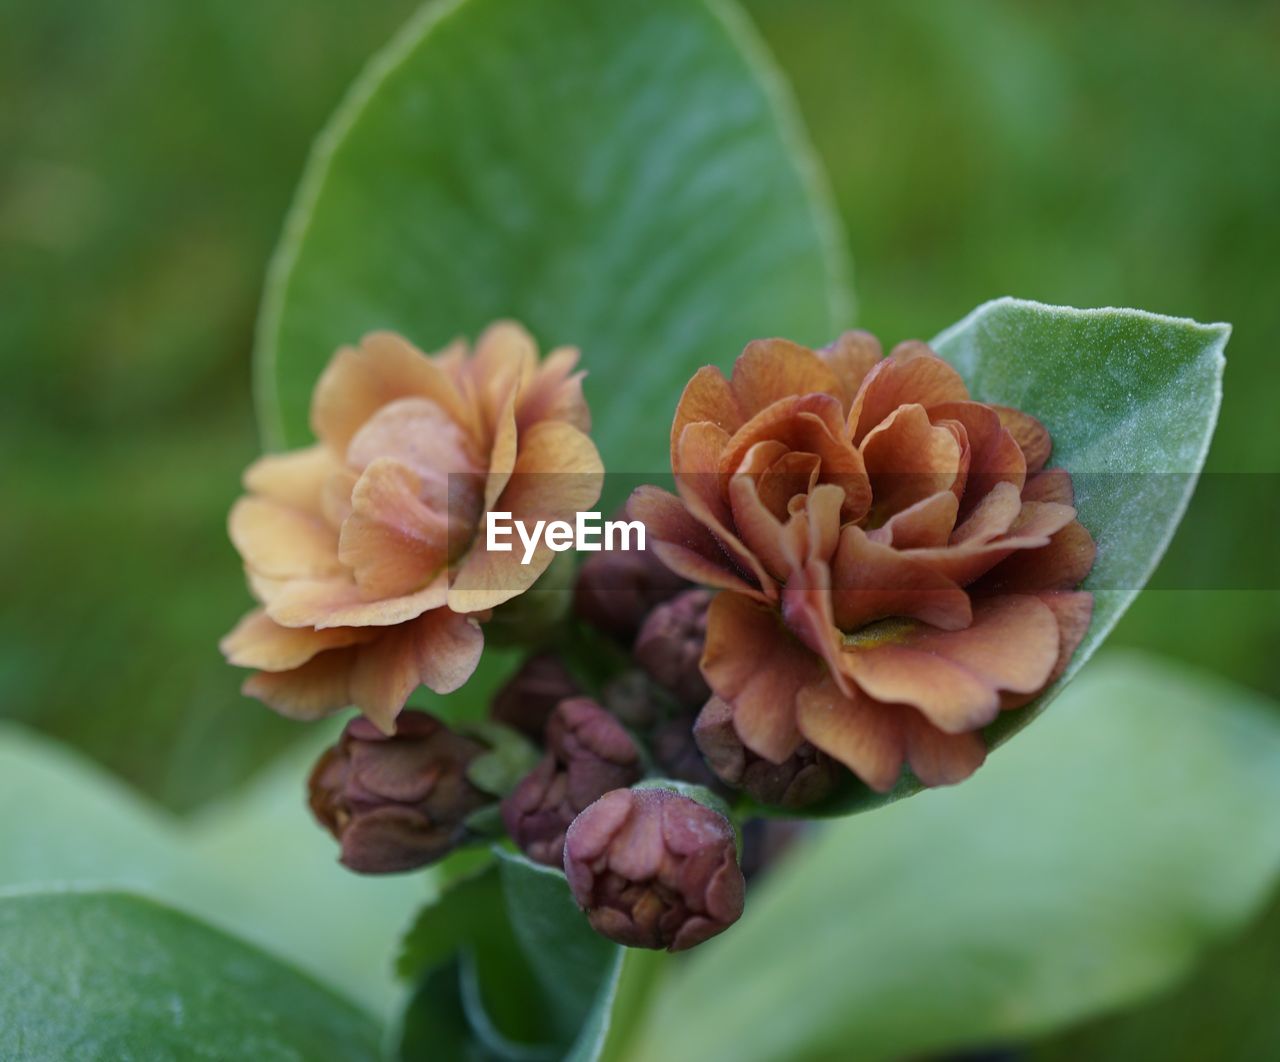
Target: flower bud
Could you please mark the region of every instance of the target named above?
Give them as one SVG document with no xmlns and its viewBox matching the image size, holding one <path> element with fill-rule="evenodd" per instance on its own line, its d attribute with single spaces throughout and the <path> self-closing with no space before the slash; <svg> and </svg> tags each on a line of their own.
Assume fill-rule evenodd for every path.
<svg viewBox="0 0 1280 1062">
<path fill-rule="evenodd" d="M 707 612 L 712 596 L 710 592 L 700 589 L 687 590 L 655 607 L 645 619 L 634 644 L 633 656 L 652 678 L 669 691 L 686 707 L 694 709 L 705 703 L 711 692 L 701 672 L 699 664 L 706 636 Z"/>
<path fill-rule="evenodd" d="M 745 882 L 737 861 L 733 827 L 722 814 L 669 789 L 615 789 L 585 809 L 570 825 L 565 845 L 565 871 L 575 898 L 596 931 L 622 945 L 682 951 L 718 934 L 738 919 L 743 911 Z"/>
<path fill-rule="evenodd" d="M 655 725 L 663 711 L 664 705 L 652 682 L 643 671 L 631 669 L 621 673 L 607 683 L 601 691 L 601 701 L 606 710 L 630 729 L 640 731 L 647 730 Z"/>
<path fill-rule="evenodd" d="M 701 786 L 721 794 L 727 793 L 727 789 L 709 767 L 695 742 L 692 732 L 693 717 L 686 715 L 667 720 L 657 726 L 649 739 L 654 761 L 665 777 Z"/>
<path fill-rule="evenodd" d="M 579 695 L 582 691 L 562 660 L 552 652 L 529 657 L 492 699 L 490 713 L 492 718 L 519 731 L 538 743 L 542 742 L 547 722 L 553 710 L 560 701 Z"/>
<path fill-rule="evenodd" d="M 713 697 L 708 701 L 694 724 L 693 737 L 708 765 L 718 778 L 730 786 L 743 790 L 762 804 L 796 809 L 817 803 L 832 793 L 846 770 L 837 762 L 804 741 L 783 764 L 776 764 L 755 754 L 742 743 L 733 724 L 733 709 L 721 698 Z"/>
<path fill-rule="evenodd" d="M 562 863 L 565 831 L 578 813 L 607 791 L 639 781 L 642 771 L 638 750 L 627 731 L 595 702 L 585 697 L 562 701 L 551 715 L 546 732 L 547 754 L 502 802 L 502 817 L 509 834 L 518 847 L 533 860 L 555 867 Z"/>
<path fill-rule="evenodd" d="M 469 763 L 487 750 L 480 742 L 452 731 L 428 713 L 407 710 L 399 716 L 395 735 L 384 735 L 365 717 L 354 718 L 347 726 L 337 744 L 322 754 L 309 779 L 310 805 L 315 816 L 341 844 L 340 862 L 356 872 L 372 874 L 400 872 L 427 865 L 445 856 L 466 837 L 466 818 L 493 800 L 466 779 Z"/>
<path fill-rule="evenodd" d="M 575 589 L 574 608 L 577 616 L 630 649 L 645 618 L 655 606 L 688 588 L 691 584 L 665 567 L 654 553 L 647 551 L 610 551 L 598 553 L 588 559 L 579 570 Z"/>
</svg>

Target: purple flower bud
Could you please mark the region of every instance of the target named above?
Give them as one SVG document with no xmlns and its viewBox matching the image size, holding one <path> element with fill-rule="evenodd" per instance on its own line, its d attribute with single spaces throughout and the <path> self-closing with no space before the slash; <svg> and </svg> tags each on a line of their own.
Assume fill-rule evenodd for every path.
<svg viewBox="0 0 1280 1062">
<path fill-rule="evenodd" d="M 733 828 L 727 819 L 704 805 L 669 789 L 614 789 L 584 810 L 573 822 L 566 837 L 564 866 L 573 894 L 597 932 L 623 945 L 676 951 L 685 950 L 721 932 L 738 919 L 743 911 L 745 882 L 737 861 Z"/>
<path fill-rule="evenodd" d="M 805 742 L 783 764 L 776 764 L 755 754 L 742 743 L 734 727 L 732 707 L 720 698 L 713 697 L 708 701 L 694 724 L 693 736 L 708 765 L 718 778 L 728 785 L 745 791 L 762 804 L 796 809 L 816 803 L 832 793 L 846 771 L 839 763 Z"/>
<path fill-rule="evenodd" d="M 653 552 L 645 551 L 602 551 L 589 558 L 579 569 L 575 590 L 574 606 L 577 616 L 630 649 L 645 618 L 654 607 L 690 586 L 688 582 L 665 567 Z"/>
<path fill-rule="evenodd" d="M 491 703 L 491 715 L 493 719 L 512 727 L 539 743 L 543 740 L 546 724 L 553 710 L 560 701 L 579 695 L 582 691 L 561 659 L 553 653 L 543 653 L 527 659 L 507 683 L 497 692 Z"/>
<path fill-rule="evenodd" d="M 662 722 L 654 730 L 649 741 L 654 761 L 666 777 L 702 786 L 722 794 L 728 791 L 721 781 L 710 769 L 695 742 L 692 731 L 693 716 L 682 716 Z"/>
<path fill-rule="evenodd" d="M 648 677 L 641 671 L 633 669 L 624 672 L 613 679 L 603 688 L 601 699 L 604 707 L 626 726 L 636 730 L 646 730 L 653 726 L 658 719 L 661 706 L 652 684 Z"/>
<path fill-rule="evenodd" d="M 638 750 L 628 732 L 600 706 L 588 698 L 574 698 L 560 702 L 548 722 L 546 736 L 547 754 L 502 802 L 502 816 L 510 837 L 531 859 L 552 866 L 562 865 L 565 831 L 578 813 L 607 791 L 639 781 L 642 771 Z"/>
<path fill-rule="evenodd" d="M 349 722 L 338 743 L 321 755 L 309 779 L 310 806 L 316 818 L 341 844 L 340 862 L 356 872 L 371 874 L 402 872 L 424 866 L 445 856 L 466 838 L 466 818 L 493 800 L 466 780 L 469 763 L 487 750 L 482 743 L 454 732 L 428 713 L 404 710 L 397 719 L 397 733 L 387 737 L 363 716 Z"/>
<path fill-rule="evenodd" d="M 705 703 L 711 692 L 701 672 L 699 665 L 706 637 L 708 608 L 713 594 L 705 590 L 693 589 L 685 591 L 654 608 L 645 620 L 634 643 L 633 656 L 655 681 L 665 688 L 687 708 L 694 709 Z"/>
</svg>

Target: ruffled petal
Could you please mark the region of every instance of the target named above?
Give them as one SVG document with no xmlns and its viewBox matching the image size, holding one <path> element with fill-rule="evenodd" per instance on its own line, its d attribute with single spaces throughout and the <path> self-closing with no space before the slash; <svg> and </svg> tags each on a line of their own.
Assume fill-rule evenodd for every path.
<svg viewBox="0 0 1280 1062">
<path fill-rule="evenodd" d="M 958 373 L 923 344 L 908 344 L 897 346 L 889 357 L 880 362 L 867 374 L 851 406 L 848 419 L 850 434 L 855 444 L 860 444 L 866 435 L 902 404 L 917 403 L 928 408 L 939 403 L 969 400 L 968 390 Z"/>
<path fill-rule="evenodd" d="M 835 625 L 842 631 L 853 632 L 872 622 L 890 617 L 914 618 L 948 631 L 968 626 L 972 618 L 968 595 L 951 580 L 931 567 L 894 548 L 872 540 L 861 528 L 851 525 L 843 528 L 832 568 L 831 593 Z"/>
<path fill-rule="evenodd" d="M 343 347 L 332 359 L 316 385 L 311 405 L 311 426 L 316 436 L 337 454 L 345 454 L 352 439 L 363 425 L 382 407 L 400 398 L 417 397 L 431 400 L 459 424 L 473 431 L 476 427 L 472 412 L 449 374 L 401 336 L 387 332 L 375 332 L 365 337 L 360 348 Z"/>
<path fill-rule="evenodd" d="M 386 627 L 407 621 L 444 604 L 448 596 L 447 578 L 443 574 L 431 584 L 413 594 L 371 601 L 365 598 L 353 580 L 348 577 L 326 580 L 295 580 L 275 589 L 265 603 L 266 612 L 275 622 L 288 627 L 313 627 L 320 629 L 343 626 L 363 626 Z"/>
<path fill-rule="evenodd" d="M 952 488 L 960 472 L 961 446 L 955 434 L 943 427 L 934 427 L 924 407 L 917 404 L 906 404 L 898 407 L 867 434 L 861 445 L 860 450 L 872 488 L 873 500 L 870 519 L 873 524 L 883 524 L 892 516 L 933 495 Z"/>
<path fill-rule="evenodd" d="M 646 527 L 648 548 L 654 551 L 668 568 L 692 582 L 715 588 L 731 590 L 762 600 L 768 600 L 760 589 L 748 583 L 734 566 L 719 542 L 705 526 L 691 515 L 679 498 L 654 486 L 642 486 L 633 493 L 627 504 L 627 518 L 642 521 Z"/>
<path fill-rule="evenodd" d="M 932 723 L 949 733 L 961 733 L 987 724 L 999 711 L 998 691 L 1028 692 L 1043 687 L 1059 654 L 1059 628 L 1052 611 L 1033 596 L 1012 595 L 974 602 L 972 624 L 963 630 L 941 631 L 921 625 L 909 625 L 872 644 L 848 643 L 842 667 L 863 690 L 878 700 L 911 705 L 921 710 Z"/>
<path fill-rule="evenodd" d="M 352 496 L 352 513 L 343 525 L 339 542 L 339 558 L 350 568 L 362 593 L 369 599 L 397 597 L 412 594 L 432 582 L 447 567 L 450 549 L 450 516 L 438 507 L 440 500 L 423 501 L 423 483 L 415 472 L 392 458 L 379 458 L 369 465 L 359 479 Z M 458 528 L 459 532 L 469 533 L 471 528 Z"/>
<path fill-rule="evenodd" d="M 228 527 L 230 538 L 246 564 L 262 575 L 275 579 L 314 578 L 337 574 L 343 570 L 338 557 L 338 535 L 321 517 L 268 498 L 248 496 L 237 500 L 229 514 Z"/>
<path fill-rule="evenodd" d="M 1096 555 L 1096 546 L 1089 532 L 1078 521 L 1074 520 L 1051 536 L 1046 546 L 1016 551 L 989 570 L 970 590 L 977 595 L 991 595 L 1005 593 L 1031 593 L 1050 590 L 1067 590 L 1078 586 L 1092 569 Z"/>
<path fill-rule="evenodd" d="M 742 414 L 749 419 L 781 399 L 814 394 L 833 394 L 839 391 L 840 383 L 832 369 L 811 349 L 785 339 L 770 338 L 749 342 L 734 364 L 730 383 Z"/>
<path fill-rule="evenodd" d="M 686 386 L 678 403 L 672 426 L 670 442 L 672 469 L 679 469 L 679 444 L 685 429 L 690 425 L 698 423 L 710 423 L 729 436 L 741 426 L 745 419 L 729 382 L 718 367 L 704 366 L 695 373 Z"/>
<path fill-rule="evenodd" d="M 904 709 L 877 703 L 855 688 L 848 696 L 840 690 L 830 676 L 826 675 L 820 681 L 800 689 L 796 702 L 797 723 L 802 737 L 818 749 L 844 764 L 868 785 L 879 792 L 886 792 L 893 788 L 899 777 L 905 753 L 902 731 L 898 716 Z"/>
<path fill-rule="evenodd" d="M 242 692 L 263 702 L 281 715 L 295 720 L 310 721 L 334 714 L 351 705 L 350 676 L 355 663 L 358 646 L 328 650 L 318 654 L 297 668 L 278 672 L 261 671 L 249 677 L 242 686 Z"/>
<path fill-rule="evenodd" d="M 902 708 L 902 724 L 907 758 L 913 772 L 924 785 L 932 787 L 955 784 L 968 779 L 985 761 L 987 749 L 981 733 L 976 731 L 959 734 L 949 734 L 932 725 L 923 715 L 913 709 Z"/>
<path fill-rule="evenodd" d="M 261 457 L 248 467 L 243 476 L 243 485 L 249 493 L 281 503 L 285 506 L 303 511 L 312 516 L 324 516 L 322 500 L 326 484 L 343 467 L 323 444 Z"/>
<path fill-rule="evenodd" d="M 891 517 L 887 523 L 866 533 L 871 541 L 891 546 L 898 550 L 917 548 L 937 548 L 947 545 L 955 525 L 959 502 L 955 494 L 949 489 L 922 500 Z"/>
<path fill-rule="evenodd" d="M 582 383 L 584 372 L 572 372 L 579 359 L 579 351 L 572 347 L 561 347 L 553 350 L 538 364 L 528 385 L 518 399 L 516 413 L 518 429 L 523 430 L 542 420 L 560 420 L 570 424 L 585 433 L 590 431 L 591 421 L 589 409 L 583 396 Z"/>
<path fill-rule="evenodd" d="M 334 628 L 320 631 L 310 628 L 287 628 L 273 622 L 261 608 L 245 614 L 233 630 L 219 642 L 219 648 L 229 663 L 236 666 L 274 672 L 287 671 L 301 666 L 321 652 L 356 644 L 375 636 L 372 629 Z"/>
<path fill-rule="evenodd" d="M 850 330 L 843 333 L 831 344 L 814 352 L 832 371 L 838 383 L 837 393 L 847 413 L 866 376 L 883 357 L 882 347 L 878 339 L 868 331 Z"/>
<path fill-rule="evenodd" d="M 700 669 L 714 692 L 733 707 L 735 729 L 745 745 L 772 762 L 781 763 L 791 756 L 802 740 L 795 724 L 795 704 L 797 691 L 819 678 L 822 663 L 790 635 L 773 608 L 763 607 L 745 597 L 731 593 L 719 593 L 713 600 L 708 613 L 707 635 Z"/>
<path fill-rule="evenodd" d="M 1028 474 L 1041 470 L 1045 466 L 1052 450 L 1052 440 L 1047 428 L 1036 418 L 1026 413 L 1008 406 L 992 405 L 1003 426 L 1016 441 L 1024 456 Z"/>
<path fill-rule="evenodd" d="M 413 691 L 422 684 L 440 694 L 452 692 L 465 683 L 477 666 L 483 647 L 483 634 L 474 620 L 445 609 L 434 609 L 409 622 L 386 631 L 375 641 L 360 648 L 351 676 L 351 700 L 383 733 L 394 734 L 396 717 Z"/>
<path fill-rule="evenodd" d="M 531 531 L 541 521 L 548 525 L 556 520 L 573 524 L 578 512 L 589 511 L 599 498 L 603 480 L 603 464 L 590 438 L 565 421 L 540 421 L 521 435 L 520 450 L 509 482 L 495 506 L 495 511 L 510 512 L 513 524 L 520 521 Z M 449 589 L 448 606 L 456 612 L 479 612 L 492 608 L 526 591 L 551 563 L 555 552 L 541 538 L 528 564 L 523 563 L 524 551 L 520 542 L 512 542 L 510 551 L 489 550 L 487 529 L 480 528 Z"/>
</svg>

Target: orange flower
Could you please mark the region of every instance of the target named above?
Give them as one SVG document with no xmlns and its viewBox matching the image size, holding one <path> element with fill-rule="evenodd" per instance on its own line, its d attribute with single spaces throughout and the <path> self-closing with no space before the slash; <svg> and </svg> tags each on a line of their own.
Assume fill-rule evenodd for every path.
<svg viewBox="0 0 1280 1062">
<path fill-rule="evenodd" d="M 1023 412 L 973 401 L 958 374 L 921 342 L 902 343 L 885 359 L 874 336 L 852 331 L 819 352 L 782 340 L 754 341 L 740 356 L 729 379 L 710 366 L 695 374 L 680 400 L 672 430 L 672 463 L 680 498 L 648 486 L 632 495 L 630 515 L 646 522 L 655 552 L 677 573 L 720 590 L 710 609 L 702 670 L 715 694 L 732 708 L 734 728 L 745 746 L 774 763 L 785 763 L 805 741 L 842 762 L 878 791 L 892 789 L 905 763 L 928 786 L 960 781 L 984 762 L 986 748 L 979 731 L 1003 709 L 1025 705 L 1062 672 L 1089 624 L 1092 595 L 1074 590 L 1093 565 L 1094 543 L 1075 516 L 1069 475 L 1044 468 L 1052 445 L 1043 424 Z"/>
<path fill-rule="evenodd" d="M 527 522 L 571 518 L 597 500 L 604 468 L 592 442 L 575 349 L 558 348 L 540 363 L 534 341 L 516 324 L 498 323 L 486 330 L 471 353 L 461 341 L 429 357 L 395 334 L 376 333 L 337 353 L 316 385 L 310 414 L 317 445 L 260 459 L 245 472 L 246 495 L 230 511 L 229 529 L 260 607 L 247 614 L 220 645 L 231 664 L 258 669 L 243 689 L 287 716 L 310 720 L 354 704 L 387 734 L 410 693 L 421 684 L 443 694 L 461 687 L 476 667 L 484 642 L 478 623 L 490 609 L 528 589 L 549 564 L 553 553 L 543 544 L 525 566 L 519 552 L 487 552 L 483 530 L 489 511 L 508 511 Z"/>
</svg>

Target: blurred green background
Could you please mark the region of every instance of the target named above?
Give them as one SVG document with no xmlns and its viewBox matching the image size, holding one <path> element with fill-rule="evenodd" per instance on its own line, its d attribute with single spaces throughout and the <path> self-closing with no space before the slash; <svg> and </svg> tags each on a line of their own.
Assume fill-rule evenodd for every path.
<svg viewBox="0 0 1280 1062">
<path fill-rule="evenodd" d="M 329 1 L 10 0 L 0 41 L 0 353 L 0 434 L 5 444 L 4 595 L 0 613 L 0 711 L 77 745 L 171 807 L 185 811 L 246 777 L 298 731 L 236 692 L 242 675 L 223 665 L 215 643 L 248 603 L 223 518 L 256 446 L 248 384 L 253 322 L 266 264 L 310 141 L 360 66 L 417 5 L 411 0 L 354 5 Z M 890 340 L 934 334 L 988 298 L 1008 294 L 1079 306 L 1121 305 L 1233 324 L 1223 415 L 1208 467 L 1215 472 L 1280 473 L 1280 418 L 1275 414 L 1275 350 L 1280 337 L 1280 94 L 1280 4 L 1246 2 L 1068 3 L 806 0 L 753 0 L 747 7 L 792 83 L 844 218 L 855 263 L 860 323 Z M 1279 696 L 1280 596 L 1274 590 L 1148 590 L 1112 639 L 1157 650 Z M 1212 586 L 1216 556 L 1274 569 L 1274 527 L 1258 526 L 1257 504 L 1275 480 L 1258 475 L 1245 487 L 1201 493 L 1174 559 Z"/>
</svg>

